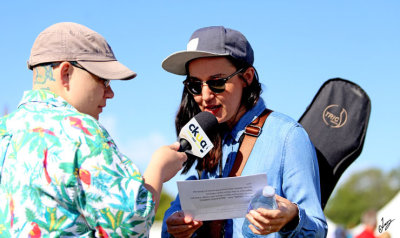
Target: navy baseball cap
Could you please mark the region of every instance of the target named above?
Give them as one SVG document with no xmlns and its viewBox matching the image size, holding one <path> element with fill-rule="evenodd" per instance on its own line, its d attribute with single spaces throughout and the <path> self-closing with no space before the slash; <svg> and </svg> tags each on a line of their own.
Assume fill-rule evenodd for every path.
<svg viewBox="0 0 400 238">
<path fill-rule="evenodd" d="M 254 53 L 252 47 L 243 34 L 233 29 L 225 28 L 222 26 L 212 26 L 210 27 L 200 28 L 193 33 L 187 45 L 187 50 L 177 52 L 169 56 L 162 62 L 162 67 L 167 71 L 179 75 L 185 75 L 187 74 L 185 66 L 190 61 L 197 58 L 205 57 L 226 56 L 230 56 L 234 58 L 245 62 L 253 66 L 254 58 Z"/>
</svg>

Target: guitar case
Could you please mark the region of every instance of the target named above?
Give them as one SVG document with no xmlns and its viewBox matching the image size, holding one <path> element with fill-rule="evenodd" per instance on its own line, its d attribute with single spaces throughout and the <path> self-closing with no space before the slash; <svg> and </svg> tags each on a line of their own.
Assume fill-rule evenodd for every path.
<svg viewBox="0 0 400 238">
<path fill-rule="evenodd" d="M 370 98 L 360 86 L 350 81 L 339 78 L 334 78 L 325 82 L 321 87 L 304 113 L 298 121 L 304 127 L 316 149 L 319 166 L 321 193 L 321 206 L 324 209 L 327 202 L 340 177 L 350 164 L 355 161 L 360 154 L 362 150 L 366 134 L 371 108 Z"/>
</svg>

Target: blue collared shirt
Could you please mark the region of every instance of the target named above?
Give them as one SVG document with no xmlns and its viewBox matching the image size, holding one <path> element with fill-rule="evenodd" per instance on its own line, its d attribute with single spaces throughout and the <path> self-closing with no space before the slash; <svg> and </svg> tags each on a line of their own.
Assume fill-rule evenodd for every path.
<svg viewBox="0 0 400 238">
<path fill-rule="evenodd" d="M 256 142 L 245 166 L 242 172 L 243 176 L 263 173 L 267 174 L 267 183 L 276 188 L 276 194 L 286 198 L 299 206 L 299 223 L 295 229 L 291 231 L 274 233 L 264 237 L 325 237 L 327 232 L 327 224 L 320 203 L 320 188 L 318 163 L 315 150 L 306 132 L 300 124 L 289 117 L 283 114 L 276 112 L 272 112 L 268 117 Z M 230 171 L 233 165 L 239 146 L 239 142 L 240 138 L 244 132 L 246 126 L 264 111 L 266 107 L 264 101 L 260 98 L 255 107 L 245 113 L 231 131 L 225 135 L 223 142 L 222 177 L 228 177 Z M 228 221 L 225 226 L 226 236 L 236 238 L 243 237 L 241 233 L 244 218 L 237 218 Z M 181 209 L 178 196 L 177 199 L 171 203 L 171 207 L 167 210 L 164 217 L 162 237 L 168 237 L 167 229 L 165 221 L 173 212 Z M 214 173 L 203 173 L 200 179 L 213 179 L 219 176 L 217 169 Z M 197 176 L 188 176 L 188 179 L 197 179 Z"/>
</svg>

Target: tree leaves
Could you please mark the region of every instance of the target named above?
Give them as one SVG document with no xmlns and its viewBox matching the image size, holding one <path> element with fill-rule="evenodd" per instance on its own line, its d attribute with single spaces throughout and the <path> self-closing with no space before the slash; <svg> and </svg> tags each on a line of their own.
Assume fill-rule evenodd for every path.
<svg viewBox="0 0 400 238">
<path fill-rule="evenodd" d="M 378 210 L 381 208 L 394 197 L 400 188 L 400 167 L 386 174 L 377 169 L 370 169 L 362 171 L 351 176 L 344 184 L 339 187 L 333 197 L 328 202 L 325 211 L 326 216 L 334 222 L 338 224 L 342 224 L 346 227 L 353 227 L 359 224 L 362 213 L 367 210 L 372 209 Z"/>
</svg>

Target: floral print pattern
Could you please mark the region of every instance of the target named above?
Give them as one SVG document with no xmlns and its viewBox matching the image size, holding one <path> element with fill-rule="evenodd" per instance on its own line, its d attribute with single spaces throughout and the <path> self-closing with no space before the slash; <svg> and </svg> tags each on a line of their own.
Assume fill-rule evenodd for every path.
<svg viewBox="0 0 400 238">
<path fill-rule="evenodd" d="M 32 90 L 24 93 L 23 98 L 16 111 L 0 119 L 0 237 L 148 237 L 149 231 L 154 219 L 154 202 L 151 193 L 144 188 L 141 174 L 129 158 L 120 153 L 111 137 L 98 121 L 88 115 L 79 112 L 60 97 L 50 91 L 42 90 Z"/>
</svg>

